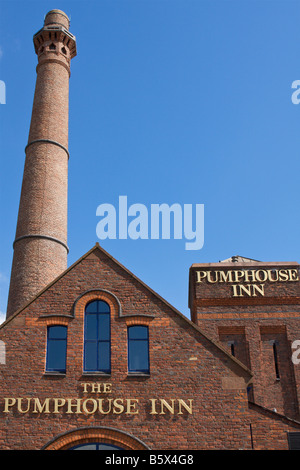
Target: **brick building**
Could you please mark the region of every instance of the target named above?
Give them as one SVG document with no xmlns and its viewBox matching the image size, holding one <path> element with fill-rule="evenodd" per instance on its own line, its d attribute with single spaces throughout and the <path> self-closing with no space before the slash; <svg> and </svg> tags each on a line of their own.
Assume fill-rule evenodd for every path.
<svg viewBox="0 0 300 470">
<path fill-rule="evenodd" d="M 97 244 L 70 267 L 66 267 L 67 247 L 66 213 L 67 209 L 68 117 L 68 86 L 71 58 L 76 55 L 76 39 L 69 31 L 69 20 L 61 10 L 53 10 L 46 15 L 44 26 L 33 38 L 38 57 L 37 80 L 26 158 L 18 220 L 6 321 L 0 327 L 0 380 L 0 449 L 71 449 L 75 448 L 143 450 L 240 449 L 289 449 L 299 445 L 300 427 L 299 410 L 300 388 L 300 365 L 292 361 L 293 345 L 300 337 L 299 319 L 300 315 L 299 267 L 298 263 L 264 263 L 239 257 L 213 264 L 197 264 L 190 267 L 190 321 Z"/>
</svg>

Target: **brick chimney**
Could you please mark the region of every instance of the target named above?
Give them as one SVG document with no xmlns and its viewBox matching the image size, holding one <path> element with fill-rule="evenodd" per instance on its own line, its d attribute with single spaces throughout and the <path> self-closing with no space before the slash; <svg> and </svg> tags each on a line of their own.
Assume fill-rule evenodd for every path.
<svg viewBox="0 0 300 470">
<path fill-rule="evenodd" d="M 6 319 L 8 318 L 67 268 L 67 197 L 68 175 L 68 126 L 70 61 L 76 54 L 76 39 L 69 31 L 69 20 L 65 13 L 59 10 L 52 10 L 45 16 L 44 25 L 33 37 L 34 46 L 38 59 L 36 85 L 28 141 L 25 151 L 26 155 L 15 240 L 13 245 L 14 250 Z"/>
</svg>

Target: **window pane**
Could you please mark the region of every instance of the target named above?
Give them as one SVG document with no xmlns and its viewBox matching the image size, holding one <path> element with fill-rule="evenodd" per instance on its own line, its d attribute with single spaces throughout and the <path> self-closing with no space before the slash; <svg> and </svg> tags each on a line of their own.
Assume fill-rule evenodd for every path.
<svg viewBox="0 0 300 470">
<path fill-rule="evenodd" d="M 120 449 L 121 451 L 121 448 L 113 445 L 107 444 L 98 444 L 97 446 L 97 450 L 105 450 Z"/>
<path fill-rule="evenodd" d="M 148 339 L 148 327 L 146 326 L 133 326 L 128 328 L 128 335 L 129 339 Z"/>
<path fill-rule="evenodd" d="M 91 443 L 89 444 L 82 444 L 71 448 L 68 450 L 114 450 L 112 449 L 124 450 L 121 448 L 111 444 L 101 443 Z"/>
<path fill-rule="evenodd" d="M 110 315 L 108 314 L 99 314 L 98 317 L 98 339 L 101 340 L 106 340 L 108 341 L 110 337 Z"/>
<path fill-rule="evenodd" d="M 97 444 L 83 444 L 78 446 L 71 450 L 97 450 Z"/>
<path fill-rule="evenodd" d="M 110 311 L 109 305 L 106 302 L 102 301 L 98 301 L 98 312 L 101 313 L 109 313 Z"/>
<path fill-rule="evenodd" d="M 148 340 L 129 340 L 128 347 L 129 365 L 128 363 L 129 371 L 134 372 L 149 372 L 149 363 Z"/>
<path fill-rule="evenodd" d="M 88 313 L 97 313 L 97 301 L 92 301 L 94 302 L 91 302 L 87 305 L 85 310 L 87 314 Z"/>
<path fill-rule="evenodd" d="M 110 309 L 108 304 L 101 300 L 96 300 L 86 306 L 85 315 L 85 347 L 84 370 L 89 371 L 97 371 L 110 372 Z"/>
<path fill-rule="evenodd" d="M 85 338 L 88 340 L 96 340 L 97 338 L 97 314 L 88 314 L 86 315 L 85 332 Z"/>
<path fill-rule="evenodd" d="M 61 371 L 61 372 L 66 370 L 66 340 L 48 340 L 47 363 L 47 370 L 50 371 Z"/>
<path fill-rule="evenodd" d="M 97 342 L 86 342 L 85 345 L 84 367 L 85 371 L 96 371 L 97 369 Z"/>
<path fill-rule="evenodd" d="M 65 326 L 50 326 L 52 327 L 48 327 L 48 338 L 51 339 L 66 339 L 67 335 L 67 327 Z"/>
<path fill-rule="evenodd" d="M 99 342 L 99 363 L 98 361 L 100 371 L 109 372 L 110 372 L 110 342 Z"/>
</svg>

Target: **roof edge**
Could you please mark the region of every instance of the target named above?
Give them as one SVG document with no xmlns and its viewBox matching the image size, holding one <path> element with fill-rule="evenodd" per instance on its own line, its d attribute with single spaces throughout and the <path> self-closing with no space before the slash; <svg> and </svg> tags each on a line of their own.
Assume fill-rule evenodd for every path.
<svg viewBox="0 0 300 470">
<path fill-rule="evenodd" d="M 190 266 L 190 269 L 215 267 L 221 269 L 225 267 L 230 267 L 234 269 L 234 267 L 250 267 L 259 266 L 261 270 L 265 266 L 275 267 L 276 266 L 300 266 L 299 262 L 293 261 L 288 261 L 286 262 L 232 262 L 227 262 L 205 263 L 195 263 Z"/>
<path fill-rule="evenodd" d="M 58 276 L 52 281 L 48 284 L 40 291 L 20 308 L 15 312 L 0 325 L 0 330 L 14 318 L 17 316 L 32 303 L 47 290 L 53 285 L 57 282 L 65 275 L 70 271 L 85 258 L 91 254 L 97 247 L 97 242 L 93 247 L 76 261 L 68 268 L 65 270 Z"/>
</svg>

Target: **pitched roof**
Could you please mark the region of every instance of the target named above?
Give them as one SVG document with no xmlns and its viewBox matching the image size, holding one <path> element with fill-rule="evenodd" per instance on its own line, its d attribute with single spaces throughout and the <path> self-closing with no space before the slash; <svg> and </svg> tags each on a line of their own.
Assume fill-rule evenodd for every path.
<svg viewBox="0 0 300 470">
<path fill-rule="evenodd" d="M 22 307 L 18 310 L 0 325 L 0 330 L 6 326 L 11 320 L 17 316 L 45 292 L 79 264 L 82 260 L 88 257 L 93 252 L 98 250 L 113 261 L 117 265 L 155 296 L 176 314 L 207 340 L 226 355 L 230 360 L 241 368 L 245 374 L 245 371 L 249 376 L 249 382 L 253 375 L 251 371 L 241 362 L 233 356 L 219 343 L 208 336 L 200 327 L 190 320 L 167 301 L 136 276 L 129 270 L 107 252 L 97 243 L 86 253 L 75 262 L 44 288 Z"/>
<path fill-rule="evenodd" d="M 255 260 L 250 258 L 239 256 L 241 255 L 234 255 L 227 259 L 219 261 L 220 263 L 227 262 L 233 262 L 231 263 L 238 262 L 250 262 L 259 263 L 262 261 Z"/>
</svg>

